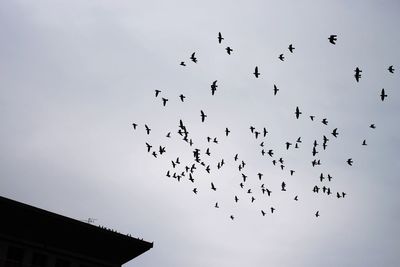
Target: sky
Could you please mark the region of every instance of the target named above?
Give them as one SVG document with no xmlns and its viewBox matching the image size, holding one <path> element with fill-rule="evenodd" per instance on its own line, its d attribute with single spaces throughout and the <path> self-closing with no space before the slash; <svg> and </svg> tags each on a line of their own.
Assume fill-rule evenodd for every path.
<svg viewBox="0 0 400 267">
<path fill-rule="evenodd" d="M 400 204 L 398 167 L 400 96 L 398 89 L 400 84 L 399 19 L 399 1 L 63 1 L 3 1 L 0 6 L 0 195 L 80 220 L 96 218 L 96 223 L 155 243 L 153 248 L 125 265 L 129 267 L 144 266 L 400 266 L 398 254 L 400 247 Z M 200 148 L 202 160 L 211 166 L 210 175 L 198 164 L 192 184 L 185 175 L 180 182 L 165 175 L 167 171 L 182 173 L 185 165 L 193 164 L 194 148 Z M 191 148 L 177 133 L 180 119 L 184 122 L 194 143 Z M 160 145 L 166 147 L 166 153 L 155 158 L 147 152 L 146 141 L 157 150 Z M 335 195 L 311 192 L 314 185 L 330 187 Z M 267 136 L 256 139 L 249 126 L 268 130 Z M 266 151 L 273 148 L 274 158 L 260 155 L 262 140 Z M 284 158 L 284 171 L 271 163 L 272 159 Z M 332 182 L 319 182 L 320 173 L 333 176 Z M 260 184 L 272 190 L 271 198 L 261 194 Z M 355 81 L 354 70 L 358 66 L 362 71 L 360 82 Z M 219 81 L 216 93 L 212 97 L 210 85 L 215 80 Z M 248 176 L 244 189 L 240 188 L 241 172 Z M 327 150 L 322 149 L 322 135 L 329 138 Z M 316 158 L 311 155 L 314 139 L 318 142 Z M 337 45 L 329 43 L 328 36 L 337 34 Z M 383 101 L 379 100 L 382 87 L 389 96 Z M 170 163 L 178 157 L 181 163 L 175 170 Z M 240 173 L 237 166 L 242 159 L 247 164 Z M 261 74 L 257 80 L 252 74 L 257 65 Z M 321 159 L 321 165 L 312 168 L 311 160 Z M 205 122 L 201 123 L 200 110 L 208 114 Z M 337 199 L 335 192 L 346 192 L 346 197 Z M 189 60 L 194 51 L 198 60 L 196 64 Z M 226 162 L 220 170 L 216 167 L 221 158 Z M 207 142 L 207 137 L 217 138 L 218 144 Z M 219 31 L 225 39 L 220 45 L 217 39 Z M 294 114 L 297 106 L 302 113 L 297 120 Z M 234 49 L 231 56 L 225 52 L 227 45 Z M 336 139 L 330 132 L 337 127 L 339 134 Z M 302 141 L 298 149 L 293 148 L 299 136 Z M 287 183 L 287 191 L 281 191 L 281 181 Z M 145 133 L 144 124 L 151 128 L 150 136 Z M 391 64 L 396 69 L 392 75 L 387 69 Z M 272 94 L 274 83 L 279 89 L 277 95 Z M 227 138 L 224 133 L 226 126 L 232 131 Z M 288 51 L 289 43 L 295 47 L 293 54 Z M 185 102 L 179 102 L 180 93 L 186 96 Z M 166 106 L 162 105 L 161 97 L 169 99 Z M 285 142 L 290 142 L 294 145 L 286 151 Z M 348 158 L 354 159 L 353 167 L 346 163 Z M 211 191 L 210 182 L 217 186 L 217 191 Z M 239 154 L 239 162 L 234 161 L 234 154 Z M 203 154 L 208 147 L 212 156 Z M 260 182 L 257 176 L 259 172 L 264 174 Z M 253 194 L 246 194 L 245 189 L 252 189 Z M 155 89 L 162 91 L 156 99 Z M 277 58 L 284 53 L 284 62 Z M 320 123 L 326 117 L 328 125 Z M 139 125 L 135 131 L 131 123 Z M 360 145 L 365 138 L 367 146 Z M 277 209 L 271 215 L 270 207 Z M 296 170 L 290 177 L 289 170 Z M 216 201 L 220 208 L 213 208 Z M 252 204 L 250 195 L 256 199 Z"/>
</svg>

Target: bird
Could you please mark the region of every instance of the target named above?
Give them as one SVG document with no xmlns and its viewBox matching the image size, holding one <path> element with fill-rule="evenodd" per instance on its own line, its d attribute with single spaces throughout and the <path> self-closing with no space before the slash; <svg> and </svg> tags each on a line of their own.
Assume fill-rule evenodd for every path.
<svg viewBox="0 0 400 267">
<path fill-rule="evenodd" d="M 145 123 L 145 129 L 147 134 L 149 135 L 151 130 Z"/>
<path fill-rule="evenodd" d="M 256 174 L 258 175 L 260 181 L 262 178 L 263 174 L 261 173 Z"/>
<path fill-rule="evenodd" d="M 298 196 L 296 195 L 294 199 L 296 201 L 298 201 Z"/>
<path fill-rule="evenodd" d="M 284 61 L 284 57 L 285 59 L 284 54 L 280 54 L 278 58 L 282 61 Z"/>
<path fill-rule="evenodd" d="M 194 188 L 192 191 L 193 191 L 196 195 L 198 191 L 197 188 Z"/>
<path fill-rule="evenodd" d="M 328 39 L 331 44 L 335 45 L 337 40 L 337 35 L 330 35 L 330 37 Z"/>
<path fill-rule="evenodd" d="M 252 74 L 254 74 L 256 78 L 258 78 L 260 74 L 258 70 L 258 66 L 256 66 L 255 69 L 254 73 Z"/>
<path fill-rule="evenodd" d="M 372 129 L 375 129 L 376 128 L 375 124 L 371 124 L 369 127 Z"/>
<path fill-rule="evenodd" d="M 273 153 L 274 154 L 272 149 L 268 151 L 268 155 L 271 157 L 273 157 Z"/>
<path fill-rule="evenodd" d="M 266 214 L 266 212 L 262 210 L 261 209 L 262 216 L 265 216 Z"/>
<path fill-rule="evenodd" d="M 186 98 L 182 93 L 179 97 L 182 102 L 184 102 L 185 97 Z"/>
<path fill-rule="evenodd" d="M 234 216 L 232 215 L 230 216 L 231 220 L 234 220 Z"/>
<path fill-rule="evenodd" d="M 263 136 L 266 137 L 266 135 L 268 132 L 264 126 L 263 131 Z"/>
<path fill-rule="evenodd" d="M 287 151 L 289 148 L 292 144 L 293 143 L 287 142 L 286 143 L 286 147 Z"/>
<path fill-rule="evenodd" d="M 286 186 L 285 182 L 282 182 L 281 187 L 281 191 L 286 191 Z"/>
<path fill-rule="evenodd" d="M 239 160 L 238 159 L 238 154 L 236 154 L 234 158 L 235 161 Z"/>
<path fill-rule="evenodd" d="M 230 54 L 231 56 L 231 52 L 234 50 L 228 46 L 227 48 L 226 46 L 226 50 L 229 56 Z"/>
<path fill-rule="evenodd" d="M 316 116 L 311 115 L 310 117 L 311 121 L 313 121 L 315 117 Z"/>
<path fill-rule="evenodd" d="M 293 53 L 294 48 L 295 49 L 291 43 L 288 48 L 291 53 Z"/>
<path fill-rule="evenodd" d="M 273 92 L 274 90 L 274 95 L 276 95 L 279 90 L 275 84 L 274 83 L 274 87 Z"/>
<path fill-rule="evenodd" d="M 299 119 L 300 114 L 301 114 L 303 113 L 299 111 L 299 107 L 297 105 L 295 115 L 296 115 L 296 119 Z"/>
<path fill-rule="evenodd" d="M 182 66 L 186 66 L 185 62 L 183 61 L 181 61 L 180 64 Z"/>
<path fill-rule="evenodd" d="M 325 117 L 322 121 L 322 122 L 324 125 L 328 125 L 328 121 Z"/>
<path fill-rule="evenodd" d="M 193 52 L 190 58 L 194 63 L 197 63 L 197 58 L 195 56 L 195 52 Z"/>
<path fill-rule="evenodd" d="M 251 201 L 252 204 L 255 200 L 254 196 L 252 196 Z"/>
<path fill-rule="evenodd" d="M 365 138 L 362 143 L 363 146 L 366 146 L 367 144 Z"/>
<path fill-rule="evenodd" d="M 290 174 L 292 177 L 295 172 L 294 170 L 290 170 Z"/>
<path fill-rule="evenodd" d="M 385 93 L 384 87 L 381 91 L 381 92 L 380 96 L 382 101 L 384 101 L 385 97 L 389 96 L 386 94 Z"/>
<path fill-rule="evenodd" d="M 314 145 L 312 152 L 312 155 L 315 157 L 318 152 L 315 147 Z"/>
<path fill-rule="evenodd" d="M 159 146 L 159 154 L 161 155 L 166 152 L 166 148 L 161 146 Z"/>
<path fill-rule="evenodd" d="M 212 95 L 214 95 L 216 90 L 218 86 L 216 83 L 217 83 L 217 80 L 216 80 L 212 83 L 211 88 Z"/>
<path fill-rule="evenodd" d="M 321 216 L 319 214 L 319 212 L 318 210 L 315 214 L 316 218 L 317 217 Z"/>
<path fill-rule="evenodd" d="M 225 130 L 225 135 L 228 136 L 230 132 L 230 131 L 227 127 Z"/>
<path fill-rule="evenodd" d="M 355 71 L 355 75 L 354 76 L 357 82 L 359 82 L 360 77 L 361 79 L 361 72 L 363 71 L 358 68 L 360 67 L 355 67 L 357 68 L 353 71 Z"/>
<path fill-rule="evenodd" d="M 163 98 L 162 97 L 163 105 L 164 106 L 166 106 L 166 104 L 168 100 L 169 99 Z"/>
<path fill-rule="evenodd" d="M 216 202 L 214 206 L 215 208 L 219 208 L 218 202 Z"/>
<path fill-rule="evenodd" d="M 218 35 L 218 42 L 221 43 L 223 39 L 224 40 L 224 38 L 223 38 L 221 32 L 219 32 Z"/>
<path fill-rule="evenodd" d="M 156 159 L 157 157 L 157 153 L 154 151 L 153 150 L 152 154 Z"/>
<path fill-rule="evenodd" d="M 235 197 L 235 201 L 236 203 L 240 200 L 239 199 L 236 195 Z"/>
<path fill-rule="evenodd" d="M 132 125 L 134 129 L 135 131 L 137 127 L 137 124 L 136 123 L 132 123 Z"/>
<path fill-rule="evenodd" d="M 301 138 L 302 137 L 298 137 L 297 141 L 295 142 L 298 143 L 302 143 Z"/>
<path fill-rule="evenodd" d="M 204 122 L 206 117 L 208 116 L 201 110 L 201 118 L 202 122 Z"/>
<path fill-rule="evenodd" d="M 348 165 L 352 166 L 353 162 L 352 158 L 349 158 L 347 161 Z"/>
<path fill-rule="evenodd" d="M 159 97 L 157 96 L 159 95 L 161 91 L 159 90 L 155 90 L 155 97 Z"/>
<path fill-rule="evenodd" d="M 151 152 L 150 151 L 152 147 L 151 145 L 146 142 L 147 150 L 147 152 Z"/>
<path fill-rule="evenodd" d="M 216 188 L 212 182 L 211 183 L 211 189 L 215 191 L 216 191 Z"/>
<path fill-rule="evenodd" d="M 389 66 L 388 70 L 390 73 L 394 73 L 395 68 L 394 70 L 393 65 L 392 65 L 390 66 Z"/>
<path fill-rule="evenodd" d="M 332 134 L 336 139 L 338 135 L 339 134 L 337 130 L 337 128 L 335 128 L 332 133 Z"/>
<path fill-rule="evenodd" d="M 272 207 L 270 209 L 272 214 L 275 210 L 275 209 L 276 208 Z"/>
</svg>

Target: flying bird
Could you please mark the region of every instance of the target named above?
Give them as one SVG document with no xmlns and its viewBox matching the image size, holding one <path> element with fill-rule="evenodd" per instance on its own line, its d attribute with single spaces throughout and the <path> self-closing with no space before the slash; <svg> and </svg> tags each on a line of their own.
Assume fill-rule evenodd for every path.
<svg viewBox="0 0 400 267">
<path fill-rule="evenodd" d="M 296 195 L 294 199 L 296 201 L 298 201 L 298 196 Z"/>
<path fill-rule="evenodd" d="M 319 212 L 318 210 L 315 214 L 316 218 L 317 217 L 321 216 L 319 214 Z"/>
<path fill-rule="evenodd" d="M 330 37 L 328 39 L 331 44 L 335 45 L 337 40 L 337 35 L 330 35 Z"/>
<path fill-rule="evenodd" d="M 372 129 L 375 129 L 376 128 L 375 124 L 371 124 L 369 127 Z"/>
<path fill-rule="evenodd" d="M 353 71 L 355 71 L 355 75 L 354 76 L 357 82 L 359 82 L 360 77 L 361 79 L 361 74 L 362 70 L 360 70 L 357 66 L 356 69 Z"/>
<path fill-rule="evenodd" d="M 179 97 L 182 102 L 184 102 L 184 100 L 186 97 L 186 95 L 185 97 L 182 93 Z"/>
<path fill-rule="evenodd" d="M 230 132 L 231 131 L 227 128 L 226 127 L 225 132 L 226 136 L 228 136 Z"/>
<path fill-rule="evenodd" d="M 352 158 L 349 158 L 347 161 L 348 165 L 352 166 L 353 162 Z"/>
<path fill-rule="evenodd" d="M 196 195 L 198 191 L 197 188 L 194 188 L 192 191 L 193 191 Z"/>
<path fill-rule="evenodd" d="M 336 139 L 338 135 L 339 134 L 337 130 L 337 128 L 335 128 L 332 133 L 332 134 Z"/>
<path fill-rule="evenodd" d="M 219 208 L 218 202 L 216 202 L 214 207 L 217 208 Z"/>
<path fill-rule="evenodd" d="M 280 54 L 278 58 L 282 61 L 284 61 L 284 57 L 285 58 L 283 54 Z"/>
<path fill-rule="evenodd" d="M 157 96 L 159 95 L 161 91 L 159 90 L 155 90 L 155 97 L 159 97 Z"/>
<path fill-rule="evenodd" d="M 201 110 L 201 118 L 202 122 L 204 122 L 206 117 L 208 116 Z"/>
<path fill-rule="evenodd" d="M 311 115 L 310 117 L 311 121 L 313 121 L 315 117 L 316 116 Z"/>
<path fill-rule="evenodd" d="M 134 129 L 135 130 L 136 130 L 137 124 L 136 123 L 132 123 L 132 125 Z"/>
<path fill-rule="evenodd" d="M 150 151 L 152 147 L 151 145 L 146 142 L 147 150 L 147 152 L 151 152 Z"/>
<path fill-rule="evenodd" d="M 261 209 L 262 216 L 265 216 L 266 214 L 266 212 L 262 210 Z"/>
<path fill-rule="evenodd" d="M 324 125 L 328 125 L 328 121 L 325 117 L 322 121 L 322 122 Z"/>
<path fill-rule="evenodd" d="M 293 53 L 294 48 L 295 49 L 291 43 L 288 48 L 291 53 Z"/>
<path fill-rule="evenodd" d="M 252 74 L 254 74 L 256 78 L 258 78 L 260 74 L 258 70 L 258 66 L 256 66 L 255 69 L 254 73 Z"/>
<path fill-rule="evenodd" d="M 388 70 L 390 73 L 394 73 L 395 68 L 394 70 L 393 65 L 392 65 L 390 66 L 389 66 Z"/>
<path fill-rule="evenodd" d="M 182 66 L 186 66 L 185 62 L 183 61 L 181 61 L 180 65 Z"/>
<path fill-rule="evenodd" d="M 365 138 L 362 143 L 363 146 L 366 146 L 367 144 Z"/>
<path fill-rule="evenodd" d="M 227 48 L 226 46 L 226 50 L 229 56 L 230 54 L 231 56 L 231 52 L 234 50 L 228 46 Z"/>
<path fill-rule="evenodd" d="M 195 52 L 193 52 L 190 58 L 194 63 L 197 63 L 197 58 L 195 56 Z"/>
<path fill-rule="evenodd" d="M 273 90 L 275 96 L 279 90 L 275 84 L 274 85 L 274 89 Z"/>
<path fill-rule="evenodd" d="M 218 42 L 221 43 L 223 39 L 224 40 L 224 38 L 223 38 L 221 32 L 219 32 L 218 35 Z"/>
<path fill-rule="evenodd" d="M 166 106 L 166 104 L 168 100 L 169 99 L 163 98 L 162 97 L 163 105 L 164 106 Z"/>
<path fill-rule="evenodd" d="M 296 107 L 296 113 L 295 111 L 296 119 L 299 119 L 300 114 L 302 114 L 302 112 L 300 112 L 299 107 Z"/>
<path fill-rule="evenodd" d="M 211 183 L 211 189 L 215 191 L 216 191 L 216 188 L 212 182 Z"/>
<path fill-rule="evenodd" d="M 212 83 L 211 88 L 212 95 L 214 95 L 216 90 L 218 86 L 217 84 L 217 80 L 216 80 Z"/>
<path fill-rule="evenodd" d="M 380 96 L 382 101 L 384 101 L 384 99 L 389 95 L 385 94 L 385 90 L 383 89 L 382 88 Z"/>
<path fill-rule="evenodd" d="M 149 135 L 151 130 L 145 123 L 145 128 L 147 135 Z"/>
</svg>

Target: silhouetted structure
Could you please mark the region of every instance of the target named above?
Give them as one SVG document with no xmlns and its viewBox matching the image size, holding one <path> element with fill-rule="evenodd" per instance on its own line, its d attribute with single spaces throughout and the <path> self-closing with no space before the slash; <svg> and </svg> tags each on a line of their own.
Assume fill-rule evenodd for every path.
<svg viewBox="0 0 400 267">
<path fill-rule="evenodd" d="M 11 267 L 92 267 L 96 266 L 109 267 L 115 267 L 120 266 L 143 253 L 153 247 L 153 243 L 151 243 L 118 233 L 112 230 L 76 220 L 31 206 L 2 197 L 0 197 L 0 267 Z"/>
</svg>

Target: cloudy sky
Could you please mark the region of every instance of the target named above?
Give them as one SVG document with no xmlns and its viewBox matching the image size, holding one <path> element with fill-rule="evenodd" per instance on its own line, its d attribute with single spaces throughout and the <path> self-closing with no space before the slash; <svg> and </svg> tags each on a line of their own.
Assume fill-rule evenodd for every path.
<svg viewBox="0 0 400 267">
<path fill-rule="evenodd" d="M 399 150 L 400 79 L 399 24 L 399 1 L 279 1 L 3 1 L 0 5 L 0 195 L 79 219 L 96 218 L 96 223 L 154 242 L 154 248 L 126 265 L 131 266 L 399 266 L 400 235 Z M 211 156 L 202 155 L 202 159 L 212 167 L 209 175 L 199 165 L 194 174 L 194 185 L 185 177 L 180 181 L 164 176 L 168 170 L 182 172 L 185 165 L 193 164 L 193 148 L 211 149 Z M 247 163 L 242 172 L 249 177 L 244 189 L 252 189 L 255 202 L 251 203 L 249 194 L 239 187 L 242 177 L 233 158 L 236 153 Z M 270 156 L 261 156 L 261 140 L 265 143 L 265 150 L 274 149 L 274 159 L 284 158 L 285 170 L 273 166 Z M 191 148 L 177 133 L 179 119 L 184 120 L 194 144 Z M 331 187 L 333 192 L 347 192 L 345 198 L 312 193 L 314 185 Z M 146 141 L 156 149 L 161 145 L 168 151 L 156 159 L 146 149 Z M 323 164 L 313 168 L 311 151 L 314 139 L 319 143 L 317 157 Z M 249 130 L 250 126 L 269 129 L 267 137 L 256 139 Z M 300 149 L 285 149 L 285 142 L 295 142 L 301 136 Z M 274 192 L 269 198 L 259 190 L 262 183 Z M 321 173 L 333 175 L 331 183 L 318 181 Z M 363 70 L 359 84 L 353 77 L 356 66 Z M 218 79 L 217 93 L 211 97 L 210 84 Z M 325 152 L 321 146 L 323 134 L 330 138 Z M 329 44 L 327 37 L 337 33 L 337 45 Z M 180 156 L 181 164 L 174 170 L 170 162 Z M 303 113 L 297 121 L 293 115 L 297 105 Z M 218 138 L 219 144 L 207 143 L 207 136 Z M 209 115 L 203 124 L 200 119 L 200 109 Z M 379 97 L 382 87 L 388 95 L 383 103 Z M 188 59 L 194 51 L 198 59 L 197 65 Z M 254 66 L 259 66 L 260 78 L 254 79 Z M 280 192 L 281 181 L 287 182 L 287 192 Z M 222 158 L 227 163 L 219 171 L 216 166 Z M 220 45 L 216 39 L 219 31 L 225 38 Z M 233 47 L 232 56 L 226 55 L 225 46 Z M 169 99 L 166 107 L 162 107 L 161 96 Z M 295 47 L 293 55 L 286 49 L 290 43 Z M 338 127 L 338 139 L 329 134 Z M 144 123 L 153 130 L 146 136 Z M 232 131 L 228 137 L 224 136 L 225 126 Z M 181 94 L 187 96 L 183 104 L 177 97 Z M 346 162 L 349 157 L 355 161 L 351 168 Z M 211 181 L 218 187 L 215 193 L 210 188 Z M 393 75 L 387 69 L 391 64 L 396 69 Z M 281 90 L 273 96 L 274 83 Z M 160 96 L 155 98 L 154 89 L 162 90 Z M 257 177 L 258 171 L 264 174 L 262 182 Z M 281 62 L 278 57 L 283 52 L 286 61 Z M 137 131 L 133 130 L 131 123 L 138 123 Z M 321 123 L 323 118 L 328 118 L 328 126 Z M 273 215 L 269 211 L 271 206 L 277 208 Z M 180 61 L 187 62 L 186 68 L 179 65 Z M 238 203 L 233 202 L 236 194 L 240 199 Z M 290 177 L 289 169 L 297 171 Z M 368 146 L 360 145 L 365 138 Z M 318 209 L 321 217 L 313 216 Z M 268 211 L 264 218 L 260 210 Z M 191 191 L 198 187 L 197 196 Z M 172 132 L 170 140 L 164 136 Z M 219 210 L 212 207 L 219 202 Z M 376 129 L 368 128 L 374 122 Z M 298 194 L 299 201 L 292 200 Z"/>
</svg>

